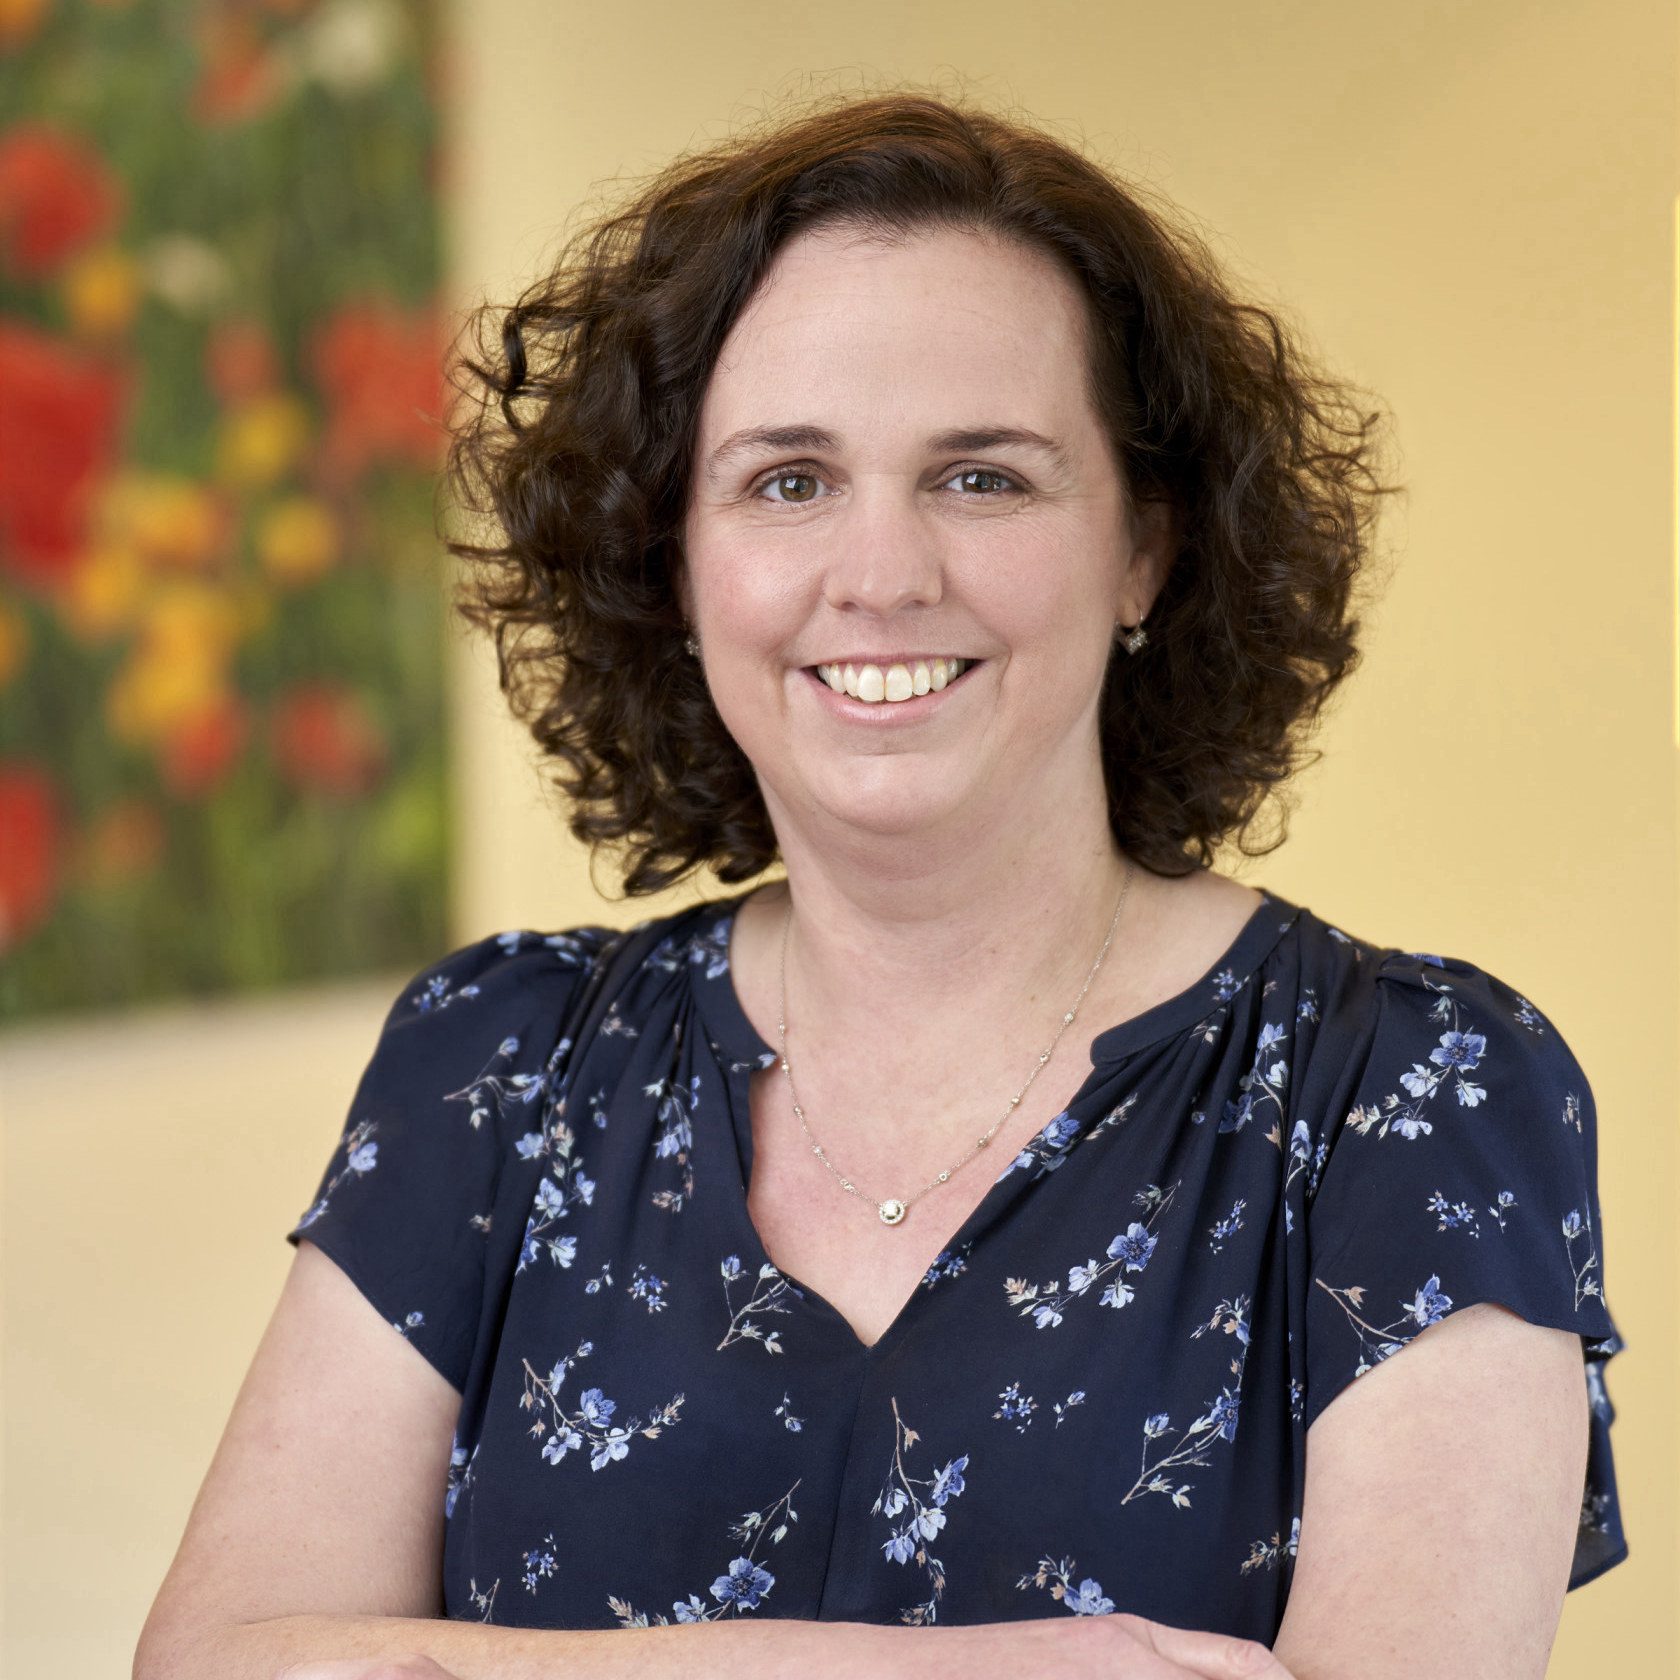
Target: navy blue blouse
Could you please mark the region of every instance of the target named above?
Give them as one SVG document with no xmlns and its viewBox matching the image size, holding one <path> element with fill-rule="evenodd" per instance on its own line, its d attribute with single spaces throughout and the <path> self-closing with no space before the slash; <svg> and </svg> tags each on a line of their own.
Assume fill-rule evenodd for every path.
<svg viewBox="0 0 1680 1680">
<path fill-rule="evenodd" d="M 1344 1387 L 1458 1307 L 1485 1301 L 1581 1336 L 1594 1417 L 1572 1586 L 1623 1558 L 1602 1364 L 1620 1345 L 1602 1294 L 1593 1098 L 1558 1033 L 1524 997 L 1468 963 L 1378 949 L 1268 897 L 1214 970 L 1187 991 L 1096 1037 L 1079 1094 L 1005 1169 L 879 1342 L 866 1348 L 834 1307 L 769 1261 L 748 1215 L 750 1073 L 776 1060 L 743 1014 L 728 972 L 734 900 L 692 910 L 631 932 L 510 933 L 459 952 L 409 987 L 394 1006 L 317 1199 L 299 1225 L 463 1396 L 447 1486 L 446 1607 L 452 1617 L 584 1629 L 751 1615 L 926 1624 L 1124 1611 L 1271 1642 L 1284 1612 L 1299 1529 L 1307 1428 Z"/>
</svg>

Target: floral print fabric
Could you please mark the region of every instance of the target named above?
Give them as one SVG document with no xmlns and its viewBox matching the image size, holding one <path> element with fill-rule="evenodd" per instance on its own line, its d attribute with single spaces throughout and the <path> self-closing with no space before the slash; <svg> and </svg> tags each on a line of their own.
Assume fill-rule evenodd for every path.
<svg viewBox="0 0 1680 1680">
<path fill-rule="evenodd" d="M 316 1242 L 464 1397 L 446 1488 L 445 1603 L 453 1617 L 579 1629 L 763 1616 L 932 1624 L 1122 1611 L 1269 1641 L 1283 1616 L 1298 1539 L 1307 1429 L 1340 1391 L 1458 1307 L 1490 1301 L 1583 1339 L 1594 1432 L 1572 1585 L 1623 1557 L 1602 1366 L 1619 1345 L 1603 1296 L 1592 1094 L 1556 1030 L 1523 997 L 1469 964 L 1378 949 L 1270 897 L 1203 982 L 1091 1042 L 1091 1071 L 1071 1103 L 1004 1170 L 881 1340 L 866 1348 L 828 1302 L 769 1261 L 748 1216 L 750 1074 L 775 1060 L 742 1013 L 728 971 L 733 902 L 704 906 L 615 939 L 602 930 L 506 935 L 458 953 L 408 987 L 393 1009 L 317 1198 L 292 1236 Z"/>
</svg>

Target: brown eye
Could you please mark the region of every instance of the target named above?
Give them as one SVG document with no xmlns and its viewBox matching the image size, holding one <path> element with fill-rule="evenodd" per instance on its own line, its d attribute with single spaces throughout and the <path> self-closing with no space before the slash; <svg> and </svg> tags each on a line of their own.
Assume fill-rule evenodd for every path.
<svg viewBox="0 0 1680 1680">
<path fill-rule="evenodd" d="M 777 499 L 792 503 L 809 502 L 818 492 L 818 482 L 812 474 L 785 474 L 772 481 L 772 488 L 776 491 Z"/>
<path fill-rule="evenodd" d="M 965 491 L 983 494 L 992 494 L 1012 488 L 1012 482 L 1000 474 L 983 470 L 970 470 L 960 475 L 959 482 Z"/>
</svg>

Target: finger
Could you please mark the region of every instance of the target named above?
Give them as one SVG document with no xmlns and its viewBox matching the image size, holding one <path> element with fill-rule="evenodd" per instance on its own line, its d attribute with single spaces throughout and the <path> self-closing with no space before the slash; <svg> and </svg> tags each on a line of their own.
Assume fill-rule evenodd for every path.
<svg viewBox="0 0 1680 1680">
<path fill-rule="evenodd" d="M 1148 1649 L 1204 1680 L 1293 1680 L 1265 1645 L 1225 1635 L 1172 1627 L 1129 1614 L 1115 1617 Z"/>
</svg>

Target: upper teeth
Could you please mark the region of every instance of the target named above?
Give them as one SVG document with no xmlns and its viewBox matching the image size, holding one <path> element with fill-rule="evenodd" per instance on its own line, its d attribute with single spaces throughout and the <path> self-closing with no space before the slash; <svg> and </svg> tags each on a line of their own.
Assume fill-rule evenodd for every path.
<svg viewBox="0 0 1680 1680">
<path fill-rule="evenodd" d="M 818 664 L 817 671 L 822 680 L 833 690 L 867 702 L 900 702 L 944 688 L 971 663 L 958 658 L 939 657 L 930 661 L 918 660 L 912 664 L 894 663 L 884 670 L 876 664 Z"/>
</svg>

